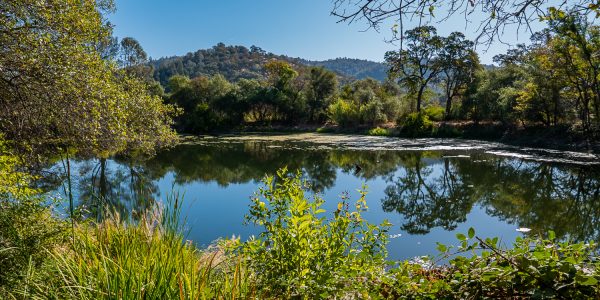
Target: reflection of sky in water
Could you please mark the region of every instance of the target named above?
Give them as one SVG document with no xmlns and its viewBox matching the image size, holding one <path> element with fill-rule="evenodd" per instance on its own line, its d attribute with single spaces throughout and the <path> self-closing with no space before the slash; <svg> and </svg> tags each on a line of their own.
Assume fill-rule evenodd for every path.
<svg viewBox="0 0 600 300">
<path fill-rule="evenodd" d="M 352 202 L 358 198 L 358 193 L 354 191 L 364 183 L 368 185 L 367 203 L 369 210 L 363 216 L 372 223 L 380 223 L 386 219 L 394 225 L 390 231 L 391 235 L 402 234 L 398 237 L 389 240 L 388 250 L 391 259 L 402 259 L 425 255 L 436 255 L 436 242 L 451 244 L 456 243 L 455 233 L 465 233 L 471 227 L 477 228 L 477 235 L 484 237 L 499 236 L 501 240 L 512 241 L 519 233 L 514 230 L 519 226 L 508 224 L 486 214 L 484 209 L 476 206 L 467 217 L 467 222 L 461 224 L 453 231 L 449 232 L 441 228 L 435 228 L 425 235 L 411 235 L 399 229 L 399 224 L 404 218 L 394 212 L 386 213 L 381 209 L 381 200 L 385 197 L 384 193 L 387 183 L 380 177 L 366 181 L 338 169 L 334 187 L 322 194 L 325 201 L 324 208 L 329 212 L 335 211 L 340 194 L 346 192 L 350 193 Z M 240 184 L 231 184 L 224 188 L 211 181 L 211 183 L 194 183 L 174 186 L 176 190 L 185 191 L 185 202 L 183 206 L 187 220 L 188 227 L 187 238 L 202 246 L 206 246 L 216 239 L 223 237 L 230 237 L 234 234 L 243 238 L 260 232 L 258 228 L 242 225 L 249 203 L 250 196 L 257 188 L 257 183 L 253 182 Z M 159 181 L 160 190 L 170 192 L 173 186 L 173 173 L 169 173 Z M 403 173 L 402 169 L 395 173 Z"/>
<path fill-rule="evenodd" d="M 470 151 L 346 151 L 309 147 L 305 144 L 284 144 L 273 142 L 255 144 L 229 143 L 225 145 L 211 142 L 203 145 L 190 145 L 174 149 L 149 162 L 133 167 L 109 159 L 104 170 L 112 197 L 121 200 L 113 202 L 124 212 L 151 206 L 153 199 L 138 199 L 131 193 L 132 187 L 140 183 L 150 186 L 150 190 L 143 194 L 147 198 L 164 199 L 174 190 L 184 194 L 183 215 L 186 219 L 187 238 L 202 246 L 206 246 L 217 239 L 234 235 L 244 238 L 260 232 L 258 228 L 243 225 L 251 195 L 257 190 L 261 176 L 285 165 L 298 166 L 307 171 L 306 176 L 309 180 L 318 177 L 325 186 L 323 197 L 326 201 L 324 208 L 329 212 L 334 211 L 342 193 L 349 192 L 351 201 L 355 201 L 359 196 L 356 190 L 364 184 L 368 185 L 367 203 L 370 210 L 363 215 L 372 223 L 379 223 L 386 219 L 394 224 L 389 235 L 398 236 L 390 240 L 388 250 L 392 259 L 401 259 L 436 254 L 436 243 L 456 244 L 455 233 L 466 233 L 469 227 L 474 227 L 480 237 L 497 237 L 509 244 L 519 234 L 516 229 L 523 226 L 534 228 L 532 234 L 554 229 L 559 235 L 590 239 L 597 239 L 599 229 L 596 224 L 600 217 L 600 199 L 592 195 L 600 190 L 598 170 L 594 167 L 568 165 L 490 155 L 489 148 Z M 97 182 L 100 172 L 98 160 L 74 163 L 76 197 L 86 198 L 81 203 L 91 204 L 90 195 L 98 191 L 98 184 L 91 184 L 92 176 Z M 403 182 L 415 183 L 417 173 L 428 187 L 421 186 L 421 197 L 415 202 L 401 197 L 390 202 L 388 192 L 404 188 Z M 447 197 L 447 185 L 440 185 L 445 174 L 453 174 L 458 193 L 456 199 Z M 410 223 L 423 233 L 416 234 L 402 228 Z M 362 170 L 356 177 L 354 171 L 356 163 L 361 164 Z M 413 224 L 424 219 L 428 224 Z M 442 228 L 441 224 L 450 225 L 450 230 Z M 397 203 L 406 207 L 396 210 Z M 589 205 L 581 209 L 581 201 Z M 386 203 L 390 212 L 383 211 Z M 581 198 L 571 199 L 574 194 Z"/>
</svg>

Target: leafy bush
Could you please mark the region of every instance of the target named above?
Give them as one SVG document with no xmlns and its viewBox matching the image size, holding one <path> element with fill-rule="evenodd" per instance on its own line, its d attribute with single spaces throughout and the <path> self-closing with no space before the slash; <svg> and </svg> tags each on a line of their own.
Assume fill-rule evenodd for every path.
<svg viewBox="0 0 600 300">
<path fill-rule="evenodd" d="M 30 183 L 34 178 L 30 175 L 19 171 L 17 167 L 18 158 L 12 154 L 7 144 L 0 134 L 0 298 L 4 299 L 7 292 L 25 277 L 28 266 L 39 267 L 47 256 L 46 248 L 53 247 L 54 244 L 60 244 L 64 237 L 66 227 L 63 221 L 54 217 L 49 206 L 40 198 L 35 196 L 38 191 L 30 187 Z"/>
<path fill-rule="evenodd" d="M 426 114 L 422 113 L 410 113 L 405 119 L 397 121 L 400 128 L 400 134 L 415 137 L 417 136 L 430 135 L 434 127 L 433 123 Z"/>
<path fill-rule="evenodd" d="M 329 118 L 336 123 L 341 126 L 348 126 L 357 125 L 359 118 L 359 113 L 357 108 L 352 102 L 339 99 L 335 102 L 329 106 L 328 111 Z"/>
<path fill-rule="evenodd" d="M 430 120 L 435 121 L 441 121 L 444 119 L 445 115 L 445 109 L 438 105 L 433 105 L 426 107 L 423 111 L 423 112 Z"/>
<path fill-rule="evenodd" d="M 384 128 L 377 127 L 370 130 L 369 130 L 368 134 L 374 136 L 389 136 L 390 134 L 388 130 Z"/>
<path fill-rule="evenodd" d="M 249 222 L 261 226 L 264 230 L 258 237 L 243 243 L 236 239 L 233 250 L 246 258 L 251 270 L 257 277 L 259 290 L 267 295 L 287 298 L 300 295 L 311 298 L 327 298 L 347 290 L 356 291 L 369 289 L 368 282 L 376 279 L 383 275 L 386 255 L 387 234 L 390 224 L 386 222 L 378 226 L 367 223 L 360 214 L 367 209 L 364 190 L 350 211 L 348 197 L 343 197 L 331 219 L 327 219 L 322 215 L 326 212 L 321 207 L 325 200 L 316 195 L 310 201 L 305 194 L 305 185 L 300 178 L 300 174 L 290 177 L 284 169 L 277 172 L 277 177 L 268 177 L 263 180 L 264 185 L 253 199 L 247 218 Z"/>
<path fill-rule="evenodd" d="M 384 112 L 383 103 L 378 100 L 373 100 L 364 105 L 360 109 L 360 119 L 363 124 L 369 124 L 373 125 L 387 122 L 387 116 Z"/>
<path fill-rule="evenodd" d="M 61 244 L 66 240 L 68 229 L 67 223 L 53 216 L 50 209 L 39 199 L 33 198 L 13 201 L 0 200 L 0 298 L 4 299 L 9 290 L 18 285 L 25 278 L 28 267 L 40 268 L 48 257 L 47 249 Z"/>
<path fill-rule="evenodd" d="M 467 234 L 457 234 L 460 246 L 454 247 L 438 244 L 438 250 L 442 253 L 435 261 L 430 258 L 424 258 L 418 261 L 402 262 L 390 271 L 394 276 L 394 280 L 382 290 L 382 293 L 410 298 L 422 298 L 479 299 L 483 298 L 508 299 L 534 298 L 539 299 L 590 299 L 600 297 L 600 274 L 599 270 L 600 264 L 594 257 L 597 249 L 594 244 L 560 242 L 555 240 L 554 233 L 550 231 L 548 239 L 529 237 L 518 237 L 510 249 L 503 249 L 498 246 L 498 238 L 484 239 L 475 236 L 475 231 L 471 228 Z M 451 259 L 448 266 L 435 266 L 436 261 Z"/>
</svg>

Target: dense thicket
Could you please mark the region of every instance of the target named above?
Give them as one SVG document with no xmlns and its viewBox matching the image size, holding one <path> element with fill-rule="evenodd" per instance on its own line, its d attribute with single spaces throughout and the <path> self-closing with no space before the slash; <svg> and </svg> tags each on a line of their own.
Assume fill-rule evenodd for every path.
<svg viewBox="0 0 600 300">
<path fill-rule="evenodd" d="M 547 28 L 533 35 L 530 46 L 520 45 L 495 58 L 497 67 L 484 67 L 480 63 L 472 41 L 467 40 L 462 33 L 454 32 L 447 36 L 439 36 L 433 26 L 422 26 L 404 32 L 404 48 L 386 53 L 386 61 L 390 68 L 387 81 L 382 83 L 372 79 L 359 80 L 336 87 L 334 73 L 322 68 L 309 68 L 274 59 L 263 62 L 264 79 L 241 80 L 229 83 L 223 76 L 201 77 L 182 82 L 197 83 L 184 92 L 171 92 L 169 101 L 182 107 L 185 113 L 179 120 L 179 129 L 189 132 L 198 132 L 229 128 L 247 124 L 282 124 L 286 125 L 334 123 L 343 127 L 377 126 L 394 121 L 403 133 L 410 135 L 428 135 L 436 130 L 433 121 L 452 120 L 469 120 L 475 123 L 492 122 L 506 128 L 529 127 L 561 127 L 586 133 L 595 132 L 598 127 L 600 104 L 600 61 L 596 54 L 600 49 L 600 29 L 589 20 L 586 15 L 576 11 L 560 11 L 553 9 L 546 16 Z M 192 100 L 192 94 L 218 88 L 209 98 Z M 172 83 L 183 78 L 175 76 Z"/>
<path fill-rule="evenodd" d="M 333 72 L 321 67 L 295 69 L 285 61 L 273 60 L 264 64 L 267 80 L 243 79 L 236 82 L 229 82 L 223 75 L 201 76 L 192 79 L 179 75 L 169 78 L 167 101 L 182 108 L 184 113 L 177 119 L 177 129 L 183 132 L 196 133 L 234 128 L 244 125 L 274 125 L 322 124 L 328 120 L 344 126 L 376 125 L 396 120 L 401 113 L 409 109 L 401 107 L 406 101 L 401 96 L 400 86 L 388 81 L 384 83 L 372 79 L 359 80 L 345 85 L 339 90 L 337 76 Z"/>
<path fill-rule="evenodd" d="M 133 149 L 153 150 L 158 146 L 169 144 L 174 138 L 174 133 L 170 130 L 172 107 L 164 104 L 159 97 L 149 95 L 146 83 L 117 66 L 115 60 L 107 59 L 105 54 L 112 42 L 111 29 L 102 14 L 112 8 L 112 1 L 75 1 L 63 0 L 50 2 L 10 0 L 0 4 L 0 89 L 0 132 L 15 145 L 30 152 L 53 147 L 67 148 L 81 153 L 103 155 Z"/>
</svg>

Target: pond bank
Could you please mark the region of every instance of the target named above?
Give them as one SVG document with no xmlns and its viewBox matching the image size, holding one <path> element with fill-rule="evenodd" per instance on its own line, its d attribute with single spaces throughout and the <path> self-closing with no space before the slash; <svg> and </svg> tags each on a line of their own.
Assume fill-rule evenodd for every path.
<svg viewBox="0 0 600 300">
<path fill-rule="evenodd" d="M 498 122 L 482 122 L 478 124 L 468 121 L 448 121 L 446 122 L 436 122 L 432 131 L 414 136 L 403 135 L 393 123 L 384 124 L 380 126 L 386 129 L 388 136 L 407 138 L 433 138 L 444 139 L 451 138 L 495 142 L 518 147 L 529 147 L 568 151 L 592 153 L 600 154 L 600 140 L 596 133 L 592 134 L 585 134 L 580 131 L 564 126 L 556 126 L 552 127 L 536 126 L 521 127 L 504 125 Z M 348 135 L 369 135 L 369 131 L 374 127 L 365 126 L 352 128 L 343 128 L 336 125 L 319 125 L 305 124 L 294 126 L 277 125 L 261 126 L 249 126 L 234 130 L 213 133 L 217 136 L 235 134 L 239 135 L 252 134 L 324 133 Z"/>
<path fill-rule="evenodd" d="M 533 161 L 588 165 L 593 164 L 600 164 L 600 158 L 597 154 L 584 152 L 558 150 L 541 148 L 513 146 L 499 142 L 454 138 L 407 138 L 374 136 L 351 134 L 311 133 L 270 133 L 248 132 L 240 134 L 228 134 L 217 136 L 182 136 L 182 143 L 215 142 L 228 141 L 232 142 L 253 141 L 276 142 L 302 142 L 311 143 L 311 147 L 316 147 L 324 149 L 333 148 L 340 148 L 354 150 L 381 150 L 404 151 L 434 151 L 449 150 L 466 151 L 475 150 L 495 155 L 518 158 Z"/>
</svg>

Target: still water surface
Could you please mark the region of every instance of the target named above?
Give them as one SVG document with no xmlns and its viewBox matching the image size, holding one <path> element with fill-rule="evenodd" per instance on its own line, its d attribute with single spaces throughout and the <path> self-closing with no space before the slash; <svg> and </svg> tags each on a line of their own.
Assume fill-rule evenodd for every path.
<svg viewBox="0 0 600 300">
<path fill-rule="evenodd" d="M 384 138 L 314 135 L 291 135 L 192 139 L 147 161 L 107 160 L 90 159 L 76 162 L 75 180 L 77 205 L 91 217 L 98 217 L 99 197 L 125 215 L 145 210 L 175 191 L 184 194 L 183 214 L 186 218 L 187 239 L 192 240 L 200 246 L 207 246 L 217 239 L 234 235 L 244 238 L 258 233 L 260 229 L 243 225 L 250 198 L 264 176 L 284 166 L 291 170 L 299 170 L 311 184 L 313 192 L 321 193 L 326 202 L 325 209 L 334 211 L 340 196 L 347 191 L 351 199 L 358 199 L 357 189 L 366 183 L 369 193 L 366 199 L 370 209 L 364 216 L 371 222 L 378 223 L 386 219 L 393 223 L 389 248 L 391 259 L 405 259 L 423 255 L 436 254 L 436 242 L 451 244 L 455 242 L 455 233 L 467 231 L 470 226 L 476 228 L 478 235 L 486 237 L 497 236 L 508 243 L 521 233 L 516 230 L 521 227 L 531 228 L 531 235 L 553 230 L 562 238 L 600 241 L 600 170 L 597 159 L 591 155 L 534 149 L 520 149 L 490 143 L 450 140 L 404 140 Z"/>
</svg>

